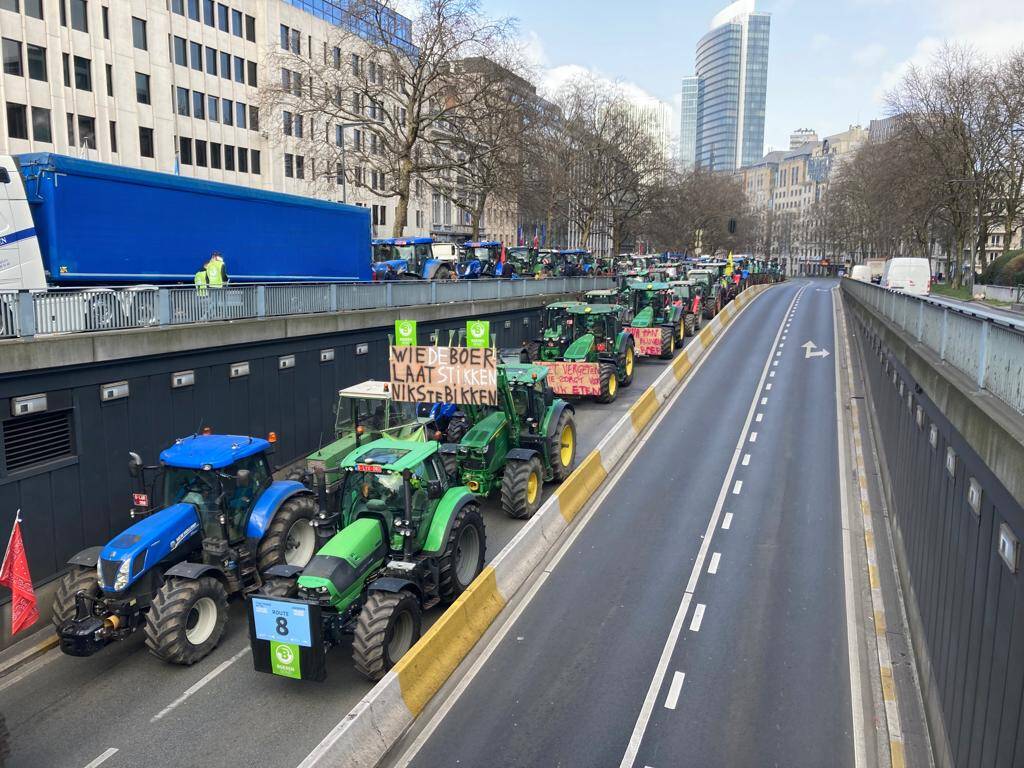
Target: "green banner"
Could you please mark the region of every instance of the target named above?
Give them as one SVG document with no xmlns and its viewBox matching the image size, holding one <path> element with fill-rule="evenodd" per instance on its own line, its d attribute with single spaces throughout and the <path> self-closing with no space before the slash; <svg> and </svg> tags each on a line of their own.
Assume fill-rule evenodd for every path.
<svg viewBox="0 0 1024 768">
<path fill-rule="evenodd" d="M 471 320 L 467 322 L 467 348 L 488 348 L 490 345 L 489 332 L 489 321 L 475 321 Z"/>
<path fill-rule="evenodd" d="M 417 346 L 417 322 L 414 320 L 395 320 L 395 346 L 403 347 L 404 346 Z"/>
<path fill-rule="evenodd" d="M 298 679 L 301 678 L 299 651 L 298 645 L 270 641 L 272 674 Z"/>
</svg>

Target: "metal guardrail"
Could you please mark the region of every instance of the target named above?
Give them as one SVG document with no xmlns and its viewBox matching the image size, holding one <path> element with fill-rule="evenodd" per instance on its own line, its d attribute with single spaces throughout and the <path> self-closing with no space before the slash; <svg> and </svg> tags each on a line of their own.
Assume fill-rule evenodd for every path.
<svg viewBox="0 0 1024 768">
<path fill-rule="evenodd" d="M 890 291 L 869 283 L 845 279 L 842 283 L 844 289 L 878 314 L 906 332 L 943 361 L 971 377 L 979 388 L 986 390 L 1020 413 L 1024 413 L 1024 321 L 978 316 L 949 305 L 902 293 Z"/>
<path fill-rule="evenodd" d="M 188 286 L 152 286 L 0 292 L 0 339 L 25 338 L 47 335 L 181 325 L 221 321 L 349 311 L 560 294 L 614 287 L 614 279 L 606 277 L 564 277 L 541 279 L 500 279 L 448 281 L 392 281 L 369 283 L 290 283 L 229 285 L 219 289 Z"/>
</svg>

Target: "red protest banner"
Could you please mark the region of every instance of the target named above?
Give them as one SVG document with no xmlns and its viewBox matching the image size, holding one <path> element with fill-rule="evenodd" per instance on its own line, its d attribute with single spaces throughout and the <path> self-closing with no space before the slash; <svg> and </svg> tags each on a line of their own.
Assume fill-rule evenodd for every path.
<svg viewBox="0 0 1024 768">
<path fill-rule="evenodd" d="M 660 327 L 648 328 L 640 328 L 630 327 L 626 329 L 633 336 L 635 341 L 635 351 L 642 356 L 659 356 L 662 351 L 662 330 Z"/>
<path fill-rule="evenodd" d="M 578 362 L 538 362 L 549 370 L 547 380 L 555 394 L 573 396 L 597 396 L 601 394 L 600 377 L 600 368 L 598 363 Z"/>
<path fill-rule="evenodd" d="M 36 622 L 39 616 L 33 587 L 20 527 L 20 514 L 16 518 L 7 549 L 0 571 L 0 584 L 9 588 L 12 593 L 11 616 L 11 632 L 12 636 Z"/>
</svg>

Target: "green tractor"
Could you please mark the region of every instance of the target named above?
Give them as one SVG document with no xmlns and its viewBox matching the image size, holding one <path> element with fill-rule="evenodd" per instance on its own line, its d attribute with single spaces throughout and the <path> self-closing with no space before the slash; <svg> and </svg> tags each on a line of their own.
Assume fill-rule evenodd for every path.
<svg viewBox="0 0 1024 768">
<path fill-rule="evenodd" d="M 543 482 L 560 482 L 569 476 L 575 462 L 576 444 L 576 429 L 573 406 L 555 396 L 548 383 L 548 369 L 541 365 L 519 364 L 499 364 L 497 379 L 499 407 L 486 415 L 475 414 L 474 425 L 459 443 L 442 446 L 449 472 L 460 479 L 475 494 L 486 497 L 500 489 L 502 509 L 513 519 L 530 519 L 540 507 Z"/>
<path fill-rule="evenodd" d="M 542 312 L 541 325 L 542 337 L 531 344 L 525 344 L 531 360 L 550 361 L 556 361 L 561 359 L 572 340 L 573 335 L 572 328 L 573 319 L 569 315 L 568 309 L 583 304 L 577 301 L 562 301 L 547 305 Z"/>
<path fill-rule="evenodd" d="M 723 305 L 722 291 L 716 268 L 702 268 L 700 269 L 691 269 L 687 275 L 687 279 L 696 287 L 700 294 L 703 313 L 703 318 L 707 320 L 713 319 L 721 309 Z"/>
<path fill-rule="evenodd" d="M 703 324 L 702 319 L 702 305 L 700 292 L 694 284 L 687 280 L 670 281 L 670 286 L 676 303 L 681 307 L 683 314 L 684 331 L 686 336 L 690 337 L 700 330 Z"/>
<path fill-rule="evenodd" d="M 304 568 L 289 565 L 270 568 L 264 590 L 250 601 L 250 636 L 256 670 L 300 678 L 296 664 L 287 672 L 269 658 L 290 640 L 288 622 L 298 606 L 301 616 L 320 618 L 317 627 L 300 642 L 313 656 L 343 642 L 345 634 L 354 634 L 352 645 L 355 668 L 368 679 L 378 681 L 421 637 L 421 612 L 442 602 L 451 603 L 466 589 L 483 569 L 486 544 L 485 529 L 476 497 L 467 488 L 449 482 L 435 441 L 420 443 L 384 438 L 359 446 L 339 463 L 340 486 L 320 524 L 334 526 L 336 531 Z M 300 649 L 293 644 L 277 660 L 293 660 Z"/>
<path fill-rule="evenodd" d="M 640 355 L 652 356 L 656 355 L 663 359 L 672 359 L 677 344 L 682 344 L 684 338 L 683 313 L 680 307 L 674 304 L 672 293 L 668 284 L 664 283 L 635 281 L 630 286 L 633 316 L 630 331 L 637 340 L 637 350 Z M 660 329 L 660 334 L 653 333 L 654 329 Z"/>
<path fill-rule="evenodd" d="M 555 394 L 575 396 L 592 396 L 600 403 L 612 403 L 616 398 L 619 386 L 629 386 L 633 381 L 635 358 L 635 341 L 625 327 L 628 312 L 625 307 L 615 304 L 589 304 L 568 309 L 573 321 L 574 339 L 565 352 L 562 361 L 551 365 L 548 379 Z"/>
</svg>

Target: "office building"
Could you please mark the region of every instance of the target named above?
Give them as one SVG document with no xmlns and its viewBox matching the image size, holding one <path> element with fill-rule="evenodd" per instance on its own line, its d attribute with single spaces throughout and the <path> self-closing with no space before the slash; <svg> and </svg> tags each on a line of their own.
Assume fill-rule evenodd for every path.
<svg viewBox="0 0 1024 768">
<path fill-rule="evenodd" d="M 694 167 L 696 160 L 697 121 L 698 103 L 698 78 L 694 76 L 689 76 L 682 79 L 682 89 L 679 152 L 681 169 L 686 170 Z"/>
</svg>

